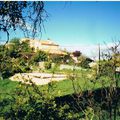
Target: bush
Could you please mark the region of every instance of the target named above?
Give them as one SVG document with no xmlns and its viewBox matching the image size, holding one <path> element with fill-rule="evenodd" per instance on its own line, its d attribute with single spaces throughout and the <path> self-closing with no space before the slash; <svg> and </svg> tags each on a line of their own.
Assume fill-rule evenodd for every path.
<svg viewBox="0 0 120 120">
<path fill-rule="evenodd" d="M 79 64 L 78 65 L 84 68 L 89 68 L 90 67 L 89 64 L 90 63 L 94 60 L 91 60 L 91 59 L 81 55 L 78 59 L 79 60 Z"/>
<path fill-rule="evenodd" d="M 51 69 L 52 65 L 52 62 L 50 61 L 46 62 L 45 63 L 44 66 L 45 64 L 45 69 Z"/>
<path fill-rule="evenodd" d="M 45 61 L 49 58 L 47 58 L 47 54 L 43 51 L 39 51 L 32 57 L 34 58 L 32 58 L 34 62 L 38 62 Z"/>
</svg>

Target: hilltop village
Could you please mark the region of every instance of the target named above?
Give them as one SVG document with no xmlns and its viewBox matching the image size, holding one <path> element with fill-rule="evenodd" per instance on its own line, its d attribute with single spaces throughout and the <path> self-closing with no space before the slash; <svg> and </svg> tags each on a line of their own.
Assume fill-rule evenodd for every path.
<svg viewBox="0 0 120 120">
<path fill-rule="evenodd" d="M 11 40 L 5 46 L 6 51 L 8 51 L 7 56 L 9 56 L 9 60 L 11 61 L 10 65 L 12 65 L 10 68 L 9 65 L 7 69 L 3 68 L 4 74 L 2 74 L 2 78 L 9 77 L 10 77 L 11 80 L 18 80 L 18 76 L 21 78 L 19 73 L 24 73 L 28 75 L 28 73 L 31 74 L 32 78 L 30 79 L 33 79 L 34 73 L 36 74 L 37 72 L 37 76 L 41 77 L 41 73 L 42 75 L 44 72 L 43 78 L 45 74 L 45 76 L 50 76 L 47 78 L 51 78 L 51 74 L 47 74 L 51 71 L 53 71 L 53 69 L 57 69 L 54 71 L 59 74 L 57 80 L 59 79 L 63 80 L 66 79 L 66 75 L 64 72 L 62 76 L 61 77 L 59 73 L 62 73 L 59 71 L 66 70 L 64 69 L 69 70 L 77 69 L 79 70 L 89 68 L 89 63 L 93 62 L 94 61 L 89 58 L 88 58 L 85 56 L 79 51 L 70 52 L 65 50 L 61 49 L 59 45 L 53 41 L 49 39 L 47 40 L 39 40 L 27 38 L 20 39 L 16 38 L 15 38 Z M 10 69 L 11 69 L 9 73 L 8 75 L 8 69 Z M 48 83 L 47 81 L 46 83 Z M 62 77 L 64 78 L 61 78 Z"/>
</svg>

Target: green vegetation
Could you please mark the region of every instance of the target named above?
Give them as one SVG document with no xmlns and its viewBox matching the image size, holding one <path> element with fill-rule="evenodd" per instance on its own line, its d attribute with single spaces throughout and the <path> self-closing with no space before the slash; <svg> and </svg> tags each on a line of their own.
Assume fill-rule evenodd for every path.
<svg viewBox="0 0 120 120">
<path fill-rule="evenodd" d="M 9 33 L 12 29 L 14 31 L 19 28 L 28 36 L 31 35 L 33 38 L 41 29 L 41 25 L 43 20 L 44 22 L 47 13 L 44 9 L 44 2 L 38 1 L 29 2 L 23 1 L 25 2 L 17 1 L 13 2 L 9 1 L 0 2 L 0 15 L 1 19 L 0 24 L 0 31 L 5 32 L 7 36 L 7 44 L 3 45 L 0 45 L 0 120 L 120 120 L 120 56 L 119 48 L 120 42 L 112 47 L 105 53 L 105 51 L 99 57 L 99 61 L 96 61 L 96 65 L 90 68 L 89 63 L 93 61 L 85 56 L 79 51 L 76 51 L 72 53 L 66 52 L 66 55 L 55 55 L 47 53 L 43 51 L 36 51 L 29 46 L 29 41 L 22 41 L 18 38 L 14 38 L 9 41 Z M 14 82 L 8 79 L 9 77 L 17 73 L 30 72 L 34 72 L 32 71 L 47 72 L 54 74 L 57 73 L 67 74 L 67 79 L 62 81 L 56 82 L 51 82 L 46 85 L 37 86 L 30 80 L 30 84 L 27 84 L 19 82 Z M 67 69 L 60 70 L 60 66 L 61 64 L 74 66 L 73 70 Z M 44 62 L 43 70 L 38 66 Z M 80 68 L 80 70 L 75 69 L 76 66 Z M 100 60 L 101 56 L 103 58 Z"/>
<path fill-rule="evenodd" d="M 75 91 L 73 87 L 73 83 L 75 84 L 78 94 L 80 91 L 93 90 L 100 88 L 104 87 L 102 86 L 106 87 L 111 86 L 109 85 L 113 82 L 108 78 L 110 77 L 101 77 L 98 79 L 96 81 L 87 77 L 86 78 L 86 74 L 90 74 L 91 72 L 90 70 L 84 71 L 79 71 L 81 70 L 76 71 L 76 77 L 74 81 L 73 82 L 71 78 L 72 74 L 72 71 L 68 73 L 68 69 L 67 71 L 63 71 L 67 74 L 68 74 L 68 79 L 62 81 L 49 83 L 48 85 L 43 85 L 38 87 L 42 90 L 47 89 L 48 86 L 51 85 L 52 85 L 51 93 L 52 92 L 59 93 L 54 96 L 58 97 L 56 96 L 62 96 L 70 94 L 73 94 Z M 15 89 L 18 85 L 19 87 L 19 82 L 14 82 L 8 79 L 5 79 L 0 81 L 1 85 L 0 83 L 0 88 L 1 92 L 4 91 L 3 93 L 5 93 L 9 94 L 13 92 L 14 92 Z M 120 77 L 119 73 L 118 75 L 117 73 L 117 79 L 119 79 Z M 120 87 L 120 82 L 119 85 Z"/>
<path fill-rule="evenodd" d="M 16 88 L 19 83 L 18 82 L 14 82 L 8 79 L 3 79 L 5 80 L 0 80 L 0 99 L 4 99 L 6 97 L 11 97 L 12 95 L 12 93 L 13 95 Z"/>
<path fill-rule="evenodd" d="M 90 80 L 86 78 L 87 79 L 84 78 L 85 72 L 83 72 L 79 78 L 73 80 L 71 79 L 58 82 L 53 82 L 43 86 L 35 86 L 34 84 L 30 85 L 26 85 L 21 83 L 15 82 L 8 80 L 1 80 L 0 83 L 0 105 L 1 103 L 0 112 L 0 116 L 7 119 L 12 117 L 16 119 L 29 119 L 33 118 L 34 119 L 38 119 L 40 118 L 44 120 L 45 119 L 71 119 L 69 120 L 76 119 L 80 119 L 84 115 L 81 110 L 79 112 L 75 110 L 76 108 L 74 109 L 75 106 L 72 106 L 71 102 L 74 102 L 74 105 L 77 104 L 75 99 L 75 102 L 72 98 L 72 96 L 71 96 L 75 91 L 73 87 L 73 83 L 76 87 L 76 94 L 83 93 L 89 90 L 92 91 L 89 94 L 93 91 L 96 91 L 102 88 L 104 82 L 104 88 L 110 86 L 110 81 L 106 78 L 103 82 L 103 79 L 95 81 L 90 81 Z M 86 117 L 90 118 L 93 116 L 88 116 L 89 112 L 96 118 L 97 116 L 95 115 L 99 115 L 98 113 L 94 114 L 94 109 L 97 113 L 100 107 L 98 107 L 99 103 L 94 103 L 97 104 L 93 107 L 97 107 L 97 109 L 89 107 L 85 108 Z M 106 120 L 109 118 L 107 111 L 100 117 L 104 118 L 106 117 Z M 67 97 L 71 100 L 72 100 L 69 104 L 67 98 Z M 89 101 L 85 99 L 86 100 L 80 102 L 84 102 L 82 103 Z M 77 74 L 81 71 L 76 71 Z M 100 112 L 105 112 L 104 109 Z M 59 103 L 60 101 L 64 104 Z M 55 100 L 57 100 L 58 98 L 59 102 Z M 119 116 L 117 116 L 118 118 L 119 120 Z M 66 98 L 63 97 L 67 96 L 66 97 Z M 106 116 L 104 116 L 105 113 Z M 86 73 L 88 72 L 87 70 Z M 38 116 L 35 115 L 37 114 Z M 40 115 L 42 114 L 43 116 Z"/>
<path fill-rule="evenodd" d="M 2 45 L 0 47 L 0 72 L 3 78 L 7 78 L 15 74 L 15 73 L 30 72 L 31 70 L 31 66 L 36 66 L 34 65 L 38 66 L 38 62 L 47 60 L 47 54 L 45 52 L 41 51 L 34 52 L 32 48 L 31 49 L 28 42 L 30 41 L 22 42 L 21 43 L 19 38 L 15 38 L 11 40 L 10 41 L 6 46 Z"/>
<path fill-rule="evenodd" d="M 91 59 L 86 57 L 82 55 L 79 57 L 78 58 L 79 64 L 77 65 L 82 67 L 85 68 L 89 68 L 90 67 L 89 64 L 90 63 L 94 61 L 92 60 Z"/>
<path fill-rule="evenodd" d="M 19 1 L 8 1 L 10 2 L 6 1 L 7 2 L 1 1 L 0 4 L 0 15 L 1 19 L 0 24 L 0 32 L 5 32 L 7 35 L 7 40 L 9 40 L 9 35 L 12 29 L 12 31 L 14 31 L 18 29 L 22 31 L 26 36 L 30 36 L 35 37 L 36 33 L 36 31 L 42 32 L 41 31 L 41 25 L 43 21 L 47 16 L 47 15 L 44 9 L 44 2 L 42 1 L 36 1 L 32 2 L 24 1 L 23 2 Z M 28 24 L 31 26 L 30 29 L 27 28 Z M 41 16 L 41 14 L 44 14 L 44 16 Z M 36 8 L 38 9 L 35 9 Z"/>
<path fill-rule="evenodd" d="M 44 120 L 78 120 L 82 119 L 87 120 L 108 120 L 108 119 L 112 120 L 116 120 L 120 118 L 119 114 L 120 112 L 120 75 L 119 71 L 116 71 L 116 68 L 119 67 L 119 59 L 115 56 L 119 54 L 112 54 L 110 58 L 101 60 L 96 62 L 96 66 L 90 68 L 89 64 L 92 60 L 84 56 L 78 50 L 72 54 L 77 57 L 78 62 L 74 63 L 74 62 L 69 53 L 67 55 L 59 56 L 55 55 L 53 56 L 43 51 L 35 51 L 30 47 L 28 42 L 20 42 L 19 38 L 14 38 L 5 46 L 1 45 L 0 48 L 0 79 L 0 119 L 21 120 L 28 120 L 32 119 L 39 120 L 39 119 Z M 29 84 L 18 82 L 9 81 L 8 77 L 16 73 L 31 72 L 38 69 L 39 70 L 38 66 L 39 62 L 44 62 L 45 66 L 44 72 L 55 74 L 56 73 L 63 74 L 67 75 L 67 79 L 62 81 L 56 82 L 52 82 L 46 85 L 39 86 L 35 85 L 31 80 Z M 60 70 L 59 67 L 62 64 L 71 65 L 75 67 L 81 66 L 80 70 L 73 68 L 73 70 L 67 69 Z"/>
<path fill-rule="evenodd" d="M 47 59 L 47 54 L 46 53 L 42 51 L 38 51 L 33 57 L 32 60 L 33 58 L 33 62 L 36 62 L 47 61 L 48 57 Z"/>
</svg>

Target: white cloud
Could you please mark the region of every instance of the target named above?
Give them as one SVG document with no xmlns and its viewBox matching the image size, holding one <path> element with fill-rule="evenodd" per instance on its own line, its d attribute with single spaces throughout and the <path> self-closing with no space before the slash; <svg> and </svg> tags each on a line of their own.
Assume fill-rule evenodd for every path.
<svg viewBox="0 0 120 120">
<path fill-rule="evenodd" d="M 72 45 L 66 46 L 62 46 L 62 48 L 64 48 L 69 51 L 72 52 L 72 51 L 76 51 L 77 50 L 83 52 L 81 53 L 89 57 L 93 57 L 96 56 L 97 53 L 96 53 L 98 50 L 97 51 L 98 47 L 97 45 L 87 45 L 83 44 L 85 45 Z"/>
<path fill-rule="evenodd" d="M 98 58 L 99 52 L 99 48 L 98 44 L 88 45 L 90 44 L 83 44 L 79 45 L 71 45 L 61 46 L 62 49 L 66 48 L 65 49 L 67 50 L 73 52 L 71 51 L 79 50 L 80 51 L 85 55 L 95 60 L 99 59 Z M 107 44 L 101 44 L 100 47 L 100 51 L 103 52 L 109 48 L 113 47 L 115 44 L 113 43 L 109 43 Z M 119 48 L 120 50 L 120 47 Z"/>
</svg>

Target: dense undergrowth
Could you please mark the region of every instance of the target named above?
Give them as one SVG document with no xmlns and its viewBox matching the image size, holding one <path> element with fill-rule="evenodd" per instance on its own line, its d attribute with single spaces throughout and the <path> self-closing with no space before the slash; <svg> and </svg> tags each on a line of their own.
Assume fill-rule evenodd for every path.
<svg viewBox="0 0 120 120">
<path fill-rule="evenodd" d="M 77 91 L 77 93 L 74 93 L 73 88 L 71 81 L 72 80 L 67 80 L 55 83 L 54 82 L 44 86 L 37 86 L 33 84 L 31 85 L 26 85 L 21 83 L 15 82 L 8 80 L 2 80 L 0 86 L 0 117 L 1 119 L 22 120 L 20 119 L 27 120 L 35 119 L 48 120 L 66 120 L 64 119 L 72 120 L 76 119 L 80 120 L 84 119 L 85 120 L 107 120 L 111 118 L 111 120 L 115 120 L 113 119 L 119 120 L 120 118 L 120 88 L 111 88 L 108 84 L 103 88 L 99 86 L 99 88 L 97 87 L 93 89 L 86 90 L 84 89 Z M 114 117 L 115 111 L 115 106 L 116 108 L 116 114 Z M 83 85 L 81 81 L 81 85 L 84 87 Z M 110 114 L 110 109 L 111 111 L 111 117 Z M 108 94 L 111 93 L 111 95 Z"/>
<path fill-rule="evenodd" d="M 54 62 L 56 62 L 54 67 L 51 69 L 51 62 L 48 56 L 45 52 L 39 51 L 35 52 L 31 49 L 27 43 L 20 43 L 20 41 L 15 39 L 16 40 L 11 42 L 15 43 L 9 48 L 2 46 L 0 46 L 0 80 L 0 119 L 11 120 L 119 120 L 120 118 L 120 72 L 116 70 L 120 65 L 119 49 L 117 53 L 117 47 L 112 48 L 111 54 L 103 54 L 103 60 L 96 61 L 96 65 L 92 68 L 88 68 L 88 62 L 82 61 L 83 57 L 80 58 L 79 64 L 75 63 L 72 60 L 69 64 L 75 67 L 71 70 L 59 70 L 58 66 L 64 62 L 65 62 L 63 58 L 67 56 L 60 57 L 56 60 L 57 57 L 55 57 Z M 38 68 L 38 61 L 43 61 L 48 62 L 44 65 L 47 65 L 44 72 L 48 72 L 53 74 L 58 73 L 63 73 L 67 75 L 67 79 L 59 82 L 52 82 L 47 85 L 39 86 L 36 85 L 30 81 L 31 84 L 26 84 L 19 82 L 14 82 L 3 78 L 8 78 L 16 73 L 27 72 L 33 72 L 33 67 Z M 75 66 L 79 66 L 80 62 L 82 65 L 80 70 L 76 70 Z M 17 41 L 17 46 L 15 45 Z"/>
</svg>

